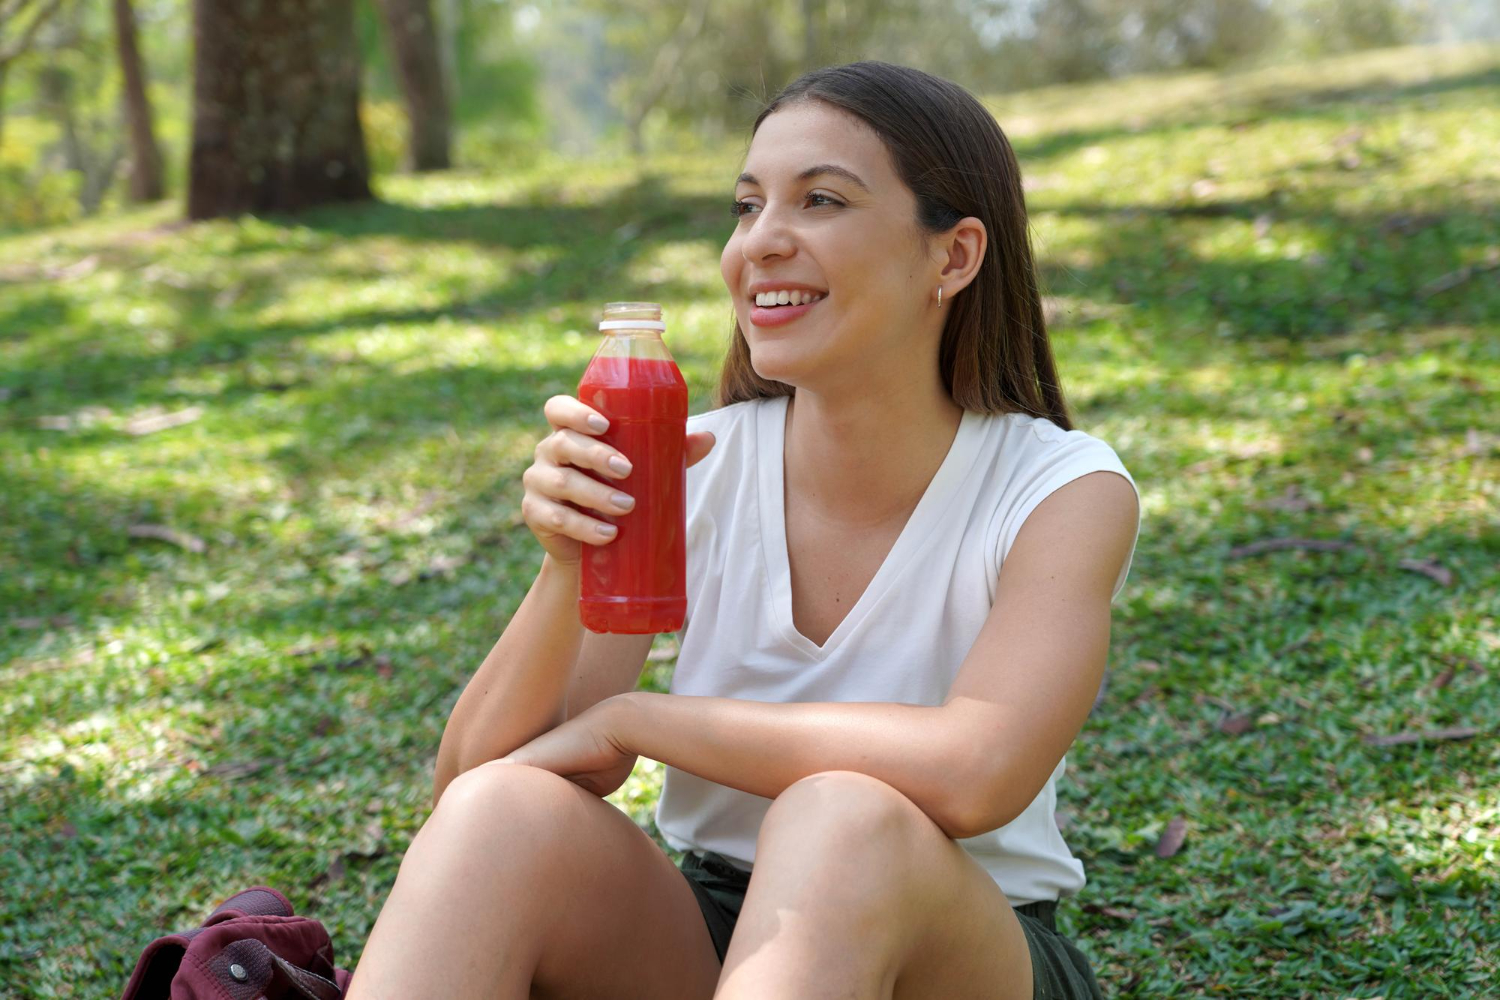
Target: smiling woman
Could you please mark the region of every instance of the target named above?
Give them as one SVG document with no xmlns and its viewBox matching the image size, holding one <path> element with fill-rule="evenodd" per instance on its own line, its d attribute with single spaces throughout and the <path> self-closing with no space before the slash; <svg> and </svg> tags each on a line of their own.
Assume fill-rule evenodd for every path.
<svg viewBox="0 0 1500 1000">
<path fill-rule="evenodd" d="M 1100 685 L 1108 650 L 1111 602 L 1125 582 L 1141 521 L 1134 480 L 1109 445 L 1071 426 L 1043 322 L 1016 159 L 994 119 L 961 87 L 913 69 L 865 61 L 817 71 L 796 81 L 760 114 L 731 205 L 736 222 L 719 261 L 737 321 L 713 410 L 689 416 L 686 491 L 687 612 L 669 694 L 633 692 L 650 637 L 584 637 L 576 617 L 576 545 L 603 544 L 586 522 L 557 521 L 533 589 L 453 709 L 440 749 L 434 811 L 411 848 L 357 970 L 350 998 L 422 995 L 747 998 L 841 995 L 865 998 L 1093 998 L 1101 995 L 1085 955 L 1056 929 L 1057 903 L 1082 888 L 1085 874 L 1055 826 L 1056 783 Z M 603 430 L 580 400 L 555 396 L 546 410 L 556 429 L 527 475 L 528 501 L 546 506 L 551 495 L 606 509 L 601 486 L 565 468 L 619 460 L 587 437 Z M 656 821 L 667 844 L 685 854 L 680 868 L 607 802 L 641 755 L 667 765 Z"/>
</svg>

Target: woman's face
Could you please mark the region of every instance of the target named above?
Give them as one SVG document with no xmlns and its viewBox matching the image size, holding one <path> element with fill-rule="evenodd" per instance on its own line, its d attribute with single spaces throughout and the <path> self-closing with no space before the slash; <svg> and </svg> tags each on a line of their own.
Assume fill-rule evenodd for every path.
<svg viewBox="0 0 1500 1000">
<path fill-rule="evenodd" d="M 721 270 L 758 374 L 794 385 L 806 384 L 808 374 L 865 371 L 885 360 L 910 365 L 912 331 L 940 321 L 933 302 L 939 265 L 929 254 L 915 222 L 916 198 L 898 175 L 880 138 L 856 117 L 817 100 L 780 108 L 767 117 L 756 132 L 735 189 L 737 224 L 721 255 Z M 780 291 L 804 299 L 801 305 L 757 304 L 757 294 Z"/>
</svg>

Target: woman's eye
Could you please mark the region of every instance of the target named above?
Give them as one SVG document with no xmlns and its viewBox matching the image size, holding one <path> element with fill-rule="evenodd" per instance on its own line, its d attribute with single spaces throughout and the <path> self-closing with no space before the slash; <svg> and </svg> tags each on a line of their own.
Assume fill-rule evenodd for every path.
<svg viewBox="0 0 1500 1000">
<path fill-rule="evenodd" d="M 826 195 L 819 193 L 810 193 L 804 199 L 815 207 L 836 206 L 841 206 L 842 203 Z M 730 208 L 730 214 L 737 218 L 744 216 L 760 206 L 741 200 L 734 200 Z"/>
</svg>

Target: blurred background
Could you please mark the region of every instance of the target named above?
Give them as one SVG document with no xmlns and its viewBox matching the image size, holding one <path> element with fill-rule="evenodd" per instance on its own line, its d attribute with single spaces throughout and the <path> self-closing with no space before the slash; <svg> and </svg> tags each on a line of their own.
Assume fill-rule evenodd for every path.
<svg viewBox="0 0 1500 1000">
<path fill-rule="evenodd" d="M 224 897 L 255 882 L 277 886 L 332 932 L 338 964 L 351 968 L 430 802 L 433 760 L 449 709 L 530 586 L 542 556 L 518 511 L 547 396 L 577 390 L 606 300 L 658 300 L 697 412 L 709 408 L 732 317 L 717 265 L 750 122 L 765 99 L 806 68 L 869 57 L 915 65 L 969 87 L 993 111 L 1020 158 L 1051 337 L 1075 424 L 1113 446 L 1141 486 L 1145 521 L 1130 580 L 1116 603 L 1108 679 L 1060 783 L 1058 823 L 1090 882 L 1059 914 L 1113 996 L 1474 997 L 1491 996 L 1500 959 L 1500 695 L 1500 8 L 1486 0 L 629 0 L 521 3 L 498 0 L 0 0 L 0 871 L 0 997 L 92 997 L 117 993 L 148 940 L 196 924 Z M 612 800 L 652 836 L 661 768 L 645 759 Z M 639 686 L 668 690 L 678 637 L 660 635 Z"/>
<path fill-rule="evenodd" d="M 375 175 L 450 165 L 480 170 L 534 162 L 541 155 L 700 148 L 739 134 L 766 98 L 804 69 L 867 57 L 926 68 L 981 94 L 1166 71 L 1235 69 L 1300 62 L 1377 47 L 1500 39 L 1500 8 L 1486 0 L 740 0 L 517 2 L 513 0 L 352 0 L 311 7 L 335 17 L 317 51 L 350 59 L 369 167 Z M 193 5 L 187 0 L 10 0 L 0 8 L 0 149 L 0 227 L 48 224 L 92 214 L 150 195 L 184 195 L 194 107 Z M 210 72 L 272 70 L 291 44 L 278 33 L 311 30 L 309 14 L 238 19 L 226 12 L 201 28 L 209 45 L 262 40 L 235 65 L 210 64 Z M 153 176 L 133 196 L 129 179 L 139 173 Z M 247 89 L 242 112 L 255 100 Z"/>
</svg>

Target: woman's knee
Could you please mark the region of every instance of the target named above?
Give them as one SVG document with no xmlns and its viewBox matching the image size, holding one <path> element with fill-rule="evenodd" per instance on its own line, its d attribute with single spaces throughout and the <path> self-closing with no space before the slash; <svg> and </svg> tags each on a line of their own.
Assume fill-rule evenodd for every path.
<svg viewBox="0 0 1500 1000">
<path fill-rule="evenodd" d="M 863 848 L 884 852 L 908 839 L 919 819 L 920 810 L 898 790 L 874 777 L 852 771 L 828 771 L 808 776 L 788 786 L 773 802 L 760 828 L 761 838 L 768 839 L 784 833 L 807 844 L 818 844 L 839 850 Z"/>
<path fill-rule="evenodd" d="M 868 888 L 899 887 L 908 881 L 914 857 L 945 838 L 913 802 L 890 785 L 869 775 L 846 771 L 832 771 L 811 775 L 792 784 L 777 797 L 763 819 L 757 838 L 756 871 L 790 862 L 794 868 L 815 871 L 830 879 L 856 878 Z"/>
<path fill-rule="evenodd" d="M 579 786 L 552 772 L 522 764 L 502 764 L 492 761 L 467 770 L 452 780 L 422 830 L 431 828 L 466 839 L 480 838 L 489 843 L 504 841 L 512 848 L 525 844 L 533 845 L 540 851 L 550 848 L 566 850 L 570 831 L 579 827 L 579 819 L 590 810 L 590 798 L 598 805 L 608 805 Z"/>
</svg>

